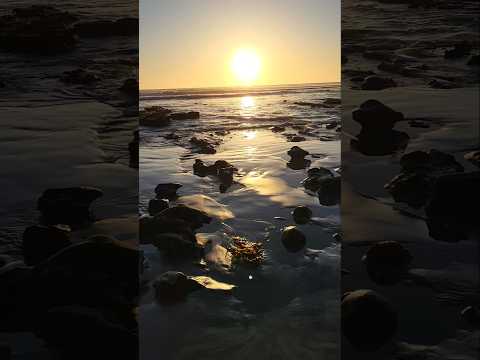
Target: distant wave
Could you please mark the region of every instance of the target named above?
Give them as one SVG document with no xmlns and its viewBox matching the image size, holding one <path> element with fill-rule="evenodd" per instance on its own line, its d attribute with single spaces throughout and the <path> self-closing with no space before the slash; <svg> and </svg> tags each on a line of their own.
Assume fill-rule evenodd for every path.
<svg viewBox="0 0 480 360">
<path fill-rule="evenodd" d="M 144 101 L 163 100 L 189 100 L 196 99 L 219 98 L 226 98 L 250 96 L 284 95 L 298 93 L 298 94 L 319 92 L 320 91 L 324 91 L 333 86 L 339 86 L 336 84 L 323 84 L 319 85 L 315 84 L 309 84 L 305 85 L 297 85 L 286 87 L 277 86 L 249 89 L 216 88 L 194 89 L 162 90 L 141 90 L 140 100 Z"/>
</svg>

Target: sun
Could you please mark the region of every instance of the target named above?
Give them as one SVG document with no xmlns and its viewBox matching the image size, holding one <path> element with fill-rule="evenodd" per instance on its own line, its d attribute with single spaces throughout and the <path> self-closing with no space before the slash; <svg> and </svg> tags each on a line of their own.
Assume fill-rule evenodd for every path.
<svg viewBox="0 0 480 360">
<path fill-rule="evenodd" d="M 258 79 L 259 74 L 261 69 L 261 60 L 257 53 L 253 50 L 247 49 L 241 49 L 236 51 L 232 59 L 231 64 L 231 69 L 237 80 L 245 85 L 249 85 Z"/>
</svg>

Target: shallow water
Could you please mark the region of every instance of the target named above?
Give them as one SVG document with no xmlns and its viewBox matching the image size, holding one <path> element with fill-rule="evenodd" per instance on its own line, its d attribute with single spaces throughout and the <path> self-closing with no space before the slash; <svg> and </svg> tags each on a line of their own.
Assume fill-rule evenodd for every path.
<svg viewBox="0 0 480 360">
<path fill-rule="evenodd" d="M 204 292 L 195 293 L 184 303 L 169 307 L 156 304 L 149 292 L 145 296 L 140 311 L 140 347 L 143 359 L 155 359 L 161 351 L 164 359 L 208 359 L 226 356 L 237 359 L 248 356 L 254 359 L 328 358 L 337 358 L 339 309 L 339 246 L 332 237 L 339 229 L 339 206 L 327 207 L 319 205 L 317 197 L 304 191 L 300 183 L 306 176 L 306 169 L 296 170 L 287 167 L 289 156 L 285 153 L 295 144 L 310 152 L 311 167 L 322 166 L 334 169 L 340 165 L 340 144 L 337 132 L 323 128 L 326 121 L 338 120 L 339 108 L 315 108 L 292 104 L 297 101 L 321 102 L 328 97 L 338 97 L 338 86 L 316 86 L 317 90 L 300 93 L 300 86 L 293 92 L 268 94 L 231 97 L 216 97 L 175 100 L 144 100 L 140 106 L 161 105 L 176 111 L 200 110 L 201 120 L 189 122 L 175 122 L 172 127 L 160 130 L 141 128 L 140 181 L 140 212 L 144 213 L 149 199 L 154 197 L 153 189 L 160 182 L 177 182 L 182 184 L 178 200 L 204 210 L 216 219 L 198 231 L 221 245 L 235 234 L 263 244 L 266 257 L 265 263 L 257 267 L 234 265 L 231 270 L 225 270 L 222 253 L 217 253 L 202 267 L 188 263 L 169 264 L 151 244 L 143 247 L 149 266 L 146 277 L 153 278 L 168 269 L 182 271 L 189 275 L 205 275 L 236 286 L 231 296 Z M 294 223 L 289 212 L 300 203 L 312 209 L 314 218 L 310 224 L 299 226 L 307 238 L 307 249 L 294 254 L 287 252 L 280 241 L 281 228 Z M 223 158 L 239 169 L 235 184 L 224 193 L 219 192 L 219 183 L 213 178 L 195 176 L 192 171 L 194 159 L 201 159 L 207 163 Z M 219 129 L 231 131 L 222 140 L 215 155 L 200 155 L 191 152 L 186 141 L 193 134 L 200 137 Z M 287 142 L 282 133 L 273 133 L 267 126 L 277 125 L 279 120 L 288 125 L 307 124 L 312 130 L 305 141 L 298 143 Z M 175 143 L 164 139 L 162 135 L 172 131 L 183 137 Z M 331 135 L 332 141 L 320 141 L 319 136 Z M 287 132 L 295 131 L 287 127 Z"/>
</svg>

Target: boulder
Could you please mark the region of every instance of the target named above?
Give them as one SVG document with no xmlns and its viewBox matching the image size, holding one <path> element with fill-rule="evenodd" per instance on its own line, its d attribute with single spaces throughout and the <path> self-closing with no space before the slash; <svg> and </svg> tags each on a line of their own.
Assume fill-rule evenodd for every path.
<svg viewBox="0 0 480 360">
<path fill-rule="evenodd" d="M 45 224 L 57 224 L 78 225 L 92 220 L 92 216 L 90 212 L 90 204 L 104 194 L 100 189 L 91 187 L 72 187 L 70 188 L 55 188 L 45 190 L 37 202 L 37 209 L 41 212 L 42 220 Z"/>
<path fill-rule="evenodd" d="M 70 234 L 70 226 L 53 225 L 49 226 L 37 225 L 27 227 L 23 234 L 23 238 L 22 245 L 25 264 L 33 266 L 36 265 L 48 259 L 48 258 L 62 249 L 71 245 Z"/>
<path fill-rule="evenodd" d="M 341 324 L 342 332 L 345 337 L 357 350 L 370 352 L 371 351 L 376 351 L 391 340 L 397 329 L 398 323 L 397 315 L 389 301 L 375 291 L 362 289 L 346 293 L 342 298 L 341 309 Z"/>
<path fill-rule="evenodd" d="M 309 155 L 309 152 L 297 146 L 293 146 L 287 153 L 290 157 L 295 158 L 299 158 L 303 159 L 305 156 Z"/>
<path fill-rule="evenodd" d="M 314 192 L 318 191 L 321 186 L 323 180 L 328 178 L 332 178 L 334 175 L 329 169 L 321 167 L 323 168 L 315 168 L 309 169 L 308 173 L 308 177 L 302 181 L 303 185 L 306 189 Z"/>
<path fill-rule="evenodd" d="M 341 192 L 341 177 L 328 177 L 322 179 L 319 183 L 319 187 L 317 193 L 319 200 L 320 204 L 324 206 L 333 206 L 339 204 L 340 200 Z"/>
<path fill-rule="evenodd" d="M 362 127 L 362 131 L 380 132 L 391 131 L 393 128 L 396 122 L 404 120 L 403 113 L 395 111 L 377 100 L 368 100 L 361 104 L 359 108 L 353 111 L 352 115 L 354 121 L 358 122 Z"/>
<path fill-rule="evenodd" d="M 167 200 L 163 199 L 151 199 L 148 204 L 148 209 L 149 215 L 153 216 L 159 213 L 169 207 L 169 203 Z"/>
<path fill-rule="evenodd" d="M 187 240 L 192 243 L 196 243 L 196 239 L 191 224 L 186 221 L 181 219 L 169 218 L 164 217 L 158 214 L 154 217 L 148 216 L 144 216 L 139 219 L 140 244 L 148 244 L 153 243 L 155 237 L 161 234 L 168 233 L 179 234 L 182 238 Z"/>
<path fill-rule="evenodd" d="M 173 304 L 185 300 L 188 295 L 192 292 L 203 288 L 198 282 L 188 277 L 182 272 L 169 271 L 162 274 L 153 282 L 153 286 L 155 293 L 155 299 L 162 304 Z"/>
<path fill-rule="evenodd" d="M 156 216 L 168 219 L 179 219 L 184 221 L 191 225 L 191 228 L 195 230 L 201 227 L 205 224 L 211 223 L 212 218 L 205 213 L 201 211 L 181 204 L 175 206 L 167 208 Z"/>
<path fill-rule="evenodd" d="M 160 199 L 164 198 L 165 199 L 172 200 L 178 197 L 177 192 L 182 186 L 181 184 L 173 183 L 161 183 L 156 186 L 155 191 L 156 197 Z"/>
<path fill-rule="evenodd" d="M 306 243 L 306 239 L 304 234 L 295 226 L 288 226 L 282 230 L 281 240 L 285 248 L 290 252 L 297 252 L 301 250 L 305 247 Z"/>
<path fill-rule="evenodd" d="M 292 216 L 296 224 L 305 224 L 309 222 L 310 221 L 312 216 L 312 212 L 308 207 L 304 206 L 297 206 L 292 212 Z"/>
<path fill-rule="evenodd" d="M 363 260 L 370 278 L 376 283 L 380 285 L 393 285 L 404 279 L 408 273 L 409 266 L 412 259 L 411 253 L 399 243 L 395 241 L 382 241 L 369 248 L 362 260 Z"/>
<path fill-rule="evenodd" d="M 429 175 L 421 173 L 404 173 L 402 172 L 385 185 L 385 189 L 392 195 L 393 199 L 397 202 L 405 203 L 414 208 L 419 208 L 425 205 L 431 193 L 431 189 L 434 179 Z"/>
<path fill-rule="evenodd" d="M 383 156 L 388 155 L 405 150 L 408 145 L 410 137 L 404 132 L 393 130 L 378 131 L 372 130 L 374 131 L 366 130 L 368 131 L 363 130 L 357 135 L 357 139 L 352 139 L 350 143 L 352 148 L 361 153 L 368 156 Z"/>
<path fill-rule="evenodd" d="M 390 78 L 386 78 L 378 76 L 370 76 L 366 78 L 365 78 L 362 84 L 361 85 L 362 90 L 381 90 L 389 88 L 396 87 L 397 85 L 395 81 L 394 80 Z"/>
<path fill-rule="evenodd" d="M 201 247 L 194 241 L 190 241 L 192 240 L 189 233 L 186 237 L 185 232 L 177 233 L 170 233 L 164 232 L 155 234 L 152 238 L 152 243 L 157 249 L 161 251 L 170 258 L 201 255 L 200 254 Z"/>
</svg>

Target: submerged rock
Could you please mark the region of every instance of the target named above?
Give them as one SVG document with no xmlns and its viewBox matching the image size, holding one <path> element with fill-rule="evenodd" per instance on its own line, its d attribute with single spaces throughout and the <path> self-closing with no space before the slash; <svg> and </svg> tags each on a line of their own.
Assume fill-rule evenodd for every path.
<svg viewBox="0 0 480 360">
<path fill-rule="evenodd" d="M 290 252 L 297 252 L 301 250 L 305 247 L 306 243 L 306 239 L 304 234 L 295 226 L 288 226 L 282 231 L 281 240 L 285 248 Z"/>
<path fill-rule="evenodd" d="M 161 199 L 165 199 L 172 200 L 178 197 L 177 192 L 182 186 L 181 184 L 173 183 L 161 183 L 156 186 L 155 191 L 157 198 Z"/>
<path fill-rule="evenodd" d="M 233 183 L 233 177 L 234 173 L 238 171 L 233 165 L 224 160 L 217 160 L 214 164 L 210 165 L 206 165 L 202 160 L 196 159 L 193 165 L 193 170 L 194 174 L 201 177 L 210 176 L 214 176 L 219 179 L 221 184 L 220 187 L 221 192 L 226 191 Z"/>
<path fill-rule="evenodd" d="M 37 207 L 42 215 L 42 222 L 49 224 L 59 224 L 78 225 L 92 220 L 90 209 L 90 204 L 104 194 L 100 189 L 91 187 L 73 187 L 71 188 L 63 188 L 47 189 L 38 200 Z"/>
<path fill-rule="evenodd" d="M 197 148 L 197 152 L 199 153 L 206 154 L 215 154 L 216 152 L 214 145 L 210 144 L 207 139 L 201 139 L 194 136 L 189 141 Z"/>
<path fill-rule="evenodd" d="M 153 283 L 153 287 L 155 292 L 155 297 L 158 302 L 164 304 L 173 304 L 185 300 L 189 293 L 203 288 L 203 287 L 196 281 L 188 277 L 182 272 L 168 271 L 159 276 Z"/>
<path fill-rule="evenodd" d="M 341 306 L 341 322 L 342 332 L 346 339 L 357 349 L 361 351 L 373 351 L 377 350 L 390 341 L 397 329 L 398 324 L 397 315 L 390 303 L 383 296 L 372 290 L 357 290 L 343 294 Z"/>
<path fill-rule="evenodd" d="M 197 111 L 189 111 L 191 112 L 172 113 L 169 117 L 173 120 L 182 120 L 199 119 L 200 117 L 200 113 Z"/>
<path fill-rule="evenodd" d="M 50 226 L 35 225 L 29 227 L 24 231 L 22 245 L 24 258 L 27 265 L 36 265 L 48 259 L 48 258 L 62 249 L 72 244 L 70 238 L 70 228 L 67 226 L 62 226 L 58 225 Z"/>
<path fill-rule="evenodd" d="M 139 124 L 144 126 L 159 127 L 165 127 L 170 125 L 171 121 L 169 116 L 171 112 L 170 110 L 162 107 L 157 106 L 153 107 L 147 108 L 142 112 L 140 113 Z"/>
<path fill-rule="evenodd" d="M 367 271 L 371 279 L 376 283 L 382 285 L 393 285 L 404 279 L 408 272 L 409 265 L 412 258 L 411 253 L 399 243 L 395 241 L 383 241 L 376 244 L 369 248 L 363 259 L 364 264 L 366 265 Z"/>
<path fill-rule="evenodd" d="M 275 133 L 283 132 L 285 131 L 285 127 L 283 126 L 274 126 L 270 128 L 271 131 Z"/>
<path fill-rule="evenodd" d="M 292 212 L 293 220 L 294 218 L 295 223 L 300 224 L 304 224 L 308 223 L 311 219 L 312 215 L 312 212 L 308 207 L 304 206 L 297 206 Z"/>
<path fill-rule="evenodd" d="M 395 81 L 393 79 L 376 76 L 370 76 L 366 78 L 365 78 L 362 84 L 361 85 L 362 90 L 381 90 L 389 88 L 396 87 L 397 85 Z"/>
<path fill-rule="evenodd" d="M 142 216 L 139 220 L 140 244 L 146 244 L 153 243 L 156 237 L 161 234 L 167 233 L 180 235 L 184 239 L 193 244 L 197 242 L 191 224 L 184 220 L 172 218 L 167 218 L 158 214 L 154 217 L 148 216 Z"/>
</svg>

